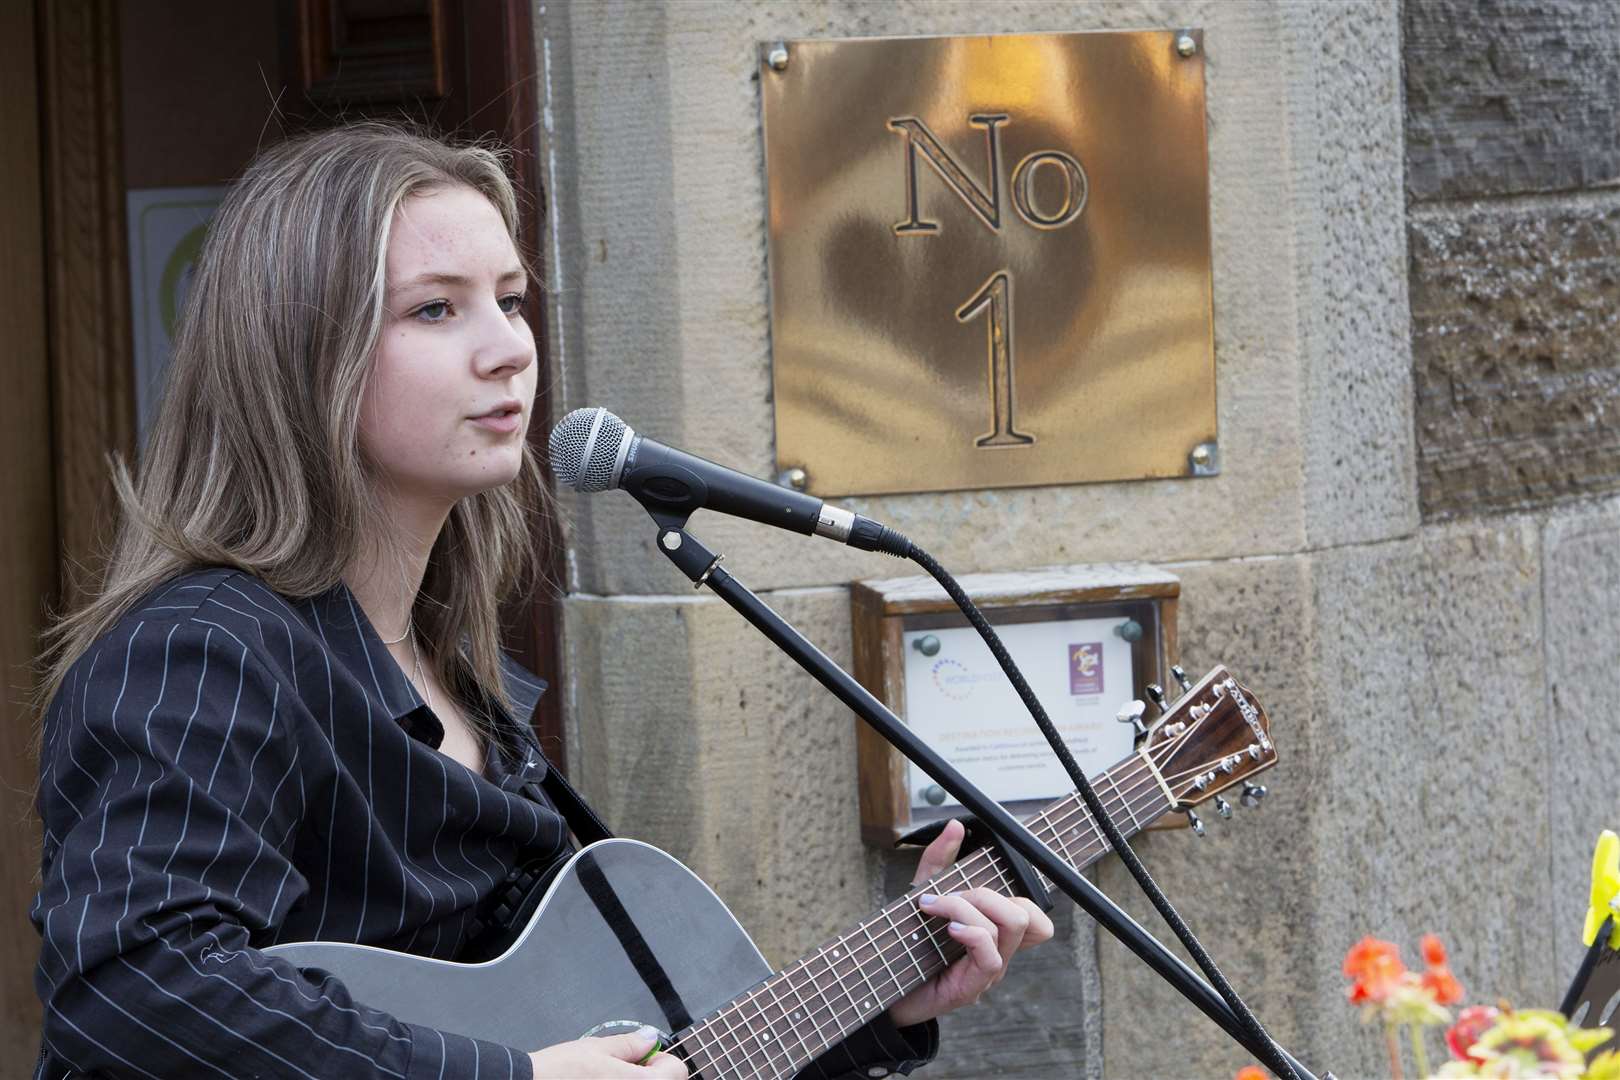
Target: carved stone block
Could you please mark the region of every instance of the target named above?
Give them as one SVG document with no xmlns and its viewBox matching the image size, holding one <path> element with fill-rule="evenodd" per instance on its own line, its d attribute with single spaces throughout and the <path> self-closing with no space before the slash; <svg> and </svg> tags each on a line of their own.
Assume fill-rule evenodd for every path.
<svg viewBox="0 0 1620 1080">
<path fill-rule="evenodd" d="M 1591 188 L 1620 179 L 1620 6 L 1586 0 L 1495 0 L 1428 0 L 1403 5 L 1405 27 L 1407 187 L 1417 200 Z"/>
<path fill-rule="evenodd" d="M 1562 497 L 1620 489 L 1620 351 L 1616 347 L 1620 289 L 1620 199 L 1572 201 L 1562 206 L 1490 207 L 1420 211 L 1412 216 L 1409 235 L 1415 400 L 1420 501 L 1426 519 L 1547 503 Z"/>
</svg>

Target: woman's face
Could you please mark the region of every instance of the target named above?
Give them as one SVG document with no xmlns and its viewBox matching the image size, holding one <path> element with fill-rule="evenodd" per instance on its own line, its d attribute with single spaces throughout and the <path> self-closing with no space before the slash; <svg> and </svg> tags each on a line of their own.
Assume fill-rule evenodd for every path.
<svg viewBox="0 0 1620 1080">
<path fill-rule="evenodd" d="M 532 332 L 520 312 L 528 282 L 500 214 L 486 198 L 471 188 L 454 186 L 412 196 L 403 201 L 394 215 L 387 251 L 383 326 L 361 407 L 360 436 L 363 449 L 383 475 L 392 499 L 440 513 L 458 499 L 511 481 L 519 472 L 537 381 L 536 348 Z"/>
</svg>

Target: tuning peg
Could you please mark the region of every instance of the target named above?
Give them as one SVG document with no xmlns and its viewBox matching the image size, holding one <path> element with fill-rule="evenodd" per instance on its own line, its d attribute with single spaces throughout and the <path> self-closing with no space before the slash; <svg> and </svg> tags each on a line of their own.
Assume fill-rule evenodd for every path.
<svg viewBox="0 0 1620 1080">
<path fill-rule="evenodd" d="M 1214 800 L 1214 805 L 1219 816 L 1223 819 L 1231 819 L 1233 811 L 1231 806 L 1222 796 L 1216 796 Z"/>
<path fill-rule="evenodd" d="M 1241 804 L 1246 807 L 1257 807 L 1268 794 L 1268 789 L 1264 786 L 1245 782 L 1240 799 Z"/>
<path fill-rule="evenodd" d="M 1149 682 L 1144 689 L 1161 715 L 1165 714 L 1168 710 L 1164 689 L 1158 684 Z"/>
<path fill-rule="evenodd" d="M 1192 831 L 1194 835 L 1201 838 L 1205 836 L 1205 827 L 1202 821 L 1199 817 L 1193 810 L 1189 809 L 1186 813 Z"/>
<path fill-rule="evenodd" d="M 1184 693 L 1188 692 L 1193 688 L 1186 675 L 1185 670 L 1179 665 L 1172 665 L 1170 671 Z"/>
<path fill-rule="evenodd" d="M 1146 728 L 1143 722 L 1146 706 L 1141 700 L 1133 699 L 1121 707 L 1116 716 L 1116 720 L 1121 723 L 1128 723 L 1133 726 L 1135 735 L 1138 739 L 1146 735 Z"/>
</svg>

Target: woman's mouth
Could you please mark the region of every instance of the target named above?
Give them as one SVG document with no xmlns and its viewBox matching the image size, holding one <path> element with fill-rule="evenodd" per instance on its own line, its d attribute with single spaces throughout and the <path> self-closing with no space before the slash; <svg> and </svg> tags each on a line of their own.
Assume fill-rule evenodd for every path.
<svg viewBox="0 0 1620 1080">
<path fill-rule="evenodd" d="M 521 427 L 523 416 L 521 407 L 514 403 L 501 405 L 483 414 L 469 418 L 472 422 L 488 430 L 503 434 L 515 432 Z"/>
</svg>

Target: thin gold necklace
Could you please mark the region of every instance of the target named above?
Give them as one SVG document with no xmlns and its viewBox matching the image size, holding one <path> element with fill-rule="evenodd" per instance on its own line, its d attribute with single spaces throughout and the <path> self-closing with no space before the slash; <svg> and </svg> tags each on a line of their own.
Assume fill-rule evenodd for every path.
<svg viewBox="0 0 1620 1080">
<path fill-rule="evenodd" d="M 383 644 L 391 646 L 405 640 L 405 638 L 411 635 L 414 629 L 414 616 L 408 622 L 407 631 L 398 638 L 391 640 L 381 639 Z"/>
</svg>

